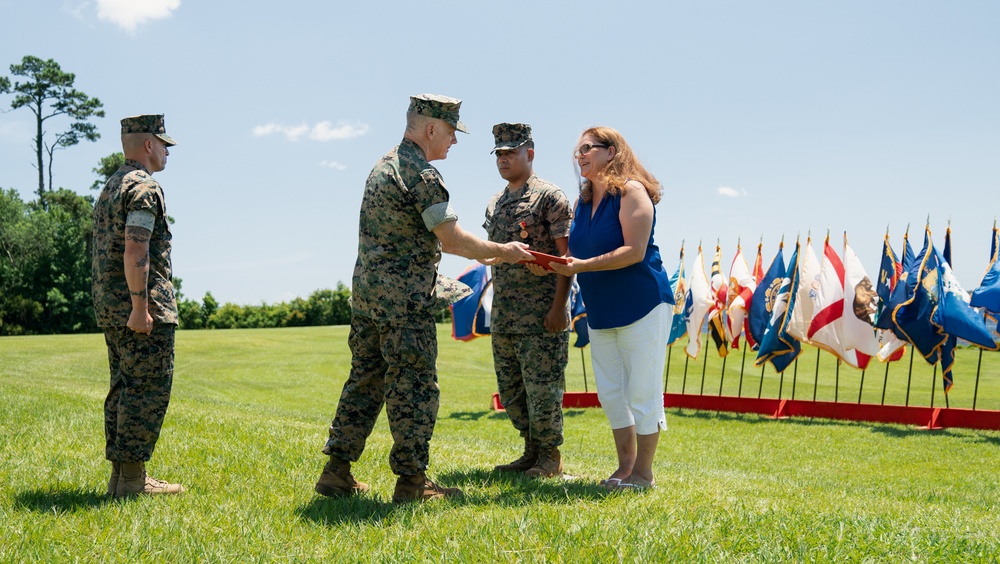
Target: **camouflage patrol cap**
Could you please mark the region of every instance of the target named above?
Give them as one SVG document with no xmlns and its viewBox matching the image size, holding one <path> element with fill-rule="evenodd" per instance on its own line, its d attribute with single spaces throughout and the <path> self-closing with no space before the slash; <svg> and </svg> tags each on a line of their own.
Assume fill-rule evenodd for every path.
<svg viewBox="0 0 1000 564">
<path fill-rule="evenodd" d="M 175 140 L 168 136 L 165 131 L 164 118 L 164 114 L 148 114 L 128 117 L 121 120 L 121 134 L 138 133 L 149 133 L 153 134 L 160 139 L 168 146 L 172 146 L 177 144 Z"/>
<path fill-rule="evenodd" d="M 510 150 L 515 149 L 532 140 L 531 133 L 531 127 L 527 124 L 520 124 L 500 123 L 493 126 L 493 133 L 495 140 L 495 146 L 491 153 L 500 150 Z"/>
<path fill-rule="evenodd" d="M 464 124 L 459 120 L 459 111 L 461 104 L 461 100 L 440 95 L 434 94 L 411 95 L 408 113 L 414 113 L 428 117 L 440 119 L 453 126 L 457 130 L 468 134 L 468 131 Z"/>
</svg>

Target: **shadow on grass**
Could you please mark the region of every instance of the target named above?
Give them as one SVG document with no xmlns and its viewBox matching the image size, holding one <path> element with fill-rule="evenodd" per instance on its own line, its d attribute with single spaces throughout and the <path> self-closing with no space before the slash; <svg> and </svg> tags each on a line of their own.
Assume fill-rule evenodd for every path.
<svg viewBox="0 0 1000 564">
<path fill-rule="evenodd" d="M 516 472 L 496 472 L 485 469 L 472 469 L 441 473 L 431 479 L 439 479 L 442 485 L 462 487 L 466 494 L 460 503 L 468 505 L 493 505 L 511 507 L 532 505 L 540 503 L 572 503 L 579 500 L 598 500 L 608 496 L 609 492 L 602 486 L 592 481 L 569 478 L 533 479 Z M 497 489 L 501 490 L 496 493 L 486 493 Z"/>
<path fill-rule="evenodd" d="M 99 507 L 115 501 L 103 492 L 91 490 L 72 489 L 64 490 L 36 490 L 17 493 L 14 499 L 15 507 L 43 513 L 54 513 L 72 512 Z"/>
<path fill-rule="evenodd" d="M 504 410 L 499 412 L 492 410 L 472 412 L 470 411 L 453 412 L 448 415 L 448 419 L 454 419 L 462 421 L 477 421 L 481 419 L 486 418 L 497 420 L 501 419 L 505 420 L 509 418 Z M 564 418 L 575 417 L 585 414 L 585 409 L 568 409 L 564 411 Z"/>
<path fill-rule="evenodd" d="M 518 473 L 499 473 L 488 470 L 477 469 L 467 471 L 449 472 L 428 476 L 443 487 L 460 487 L 465 494 L 461 499 L 431 501 L 426 504 L 410 503 L 397 505 L 369 493 L 349 498 L 329 498 L 316 496 L 309 503 L 299 507 L 296 512 L 300 517 L 328 527 L 348 523 L 375 523 L 393 518 L 398 513 L 410 513 L 417 507 L 438 507 L 443 510 L 460 506 L 485 506 L 516 507 L 540 504 L 551 504 L 572 503 L 580 499 L 599 500 L 611 495 L 605 488 L 593 482 L 573 479 L 547 479 L 539 480 L 528 478 Z M 500 489 L 499 493 L 485 493 L 485 491 Z"/>
<path fill-rule="evenodd" d="M 316 496 L 309 503 L 297 508 L 296 513 L 301 517 L 325 526 L 332 526 L 347 523 L 372 523 L 382 521 L 391 516 L 397 507 L 390 502 L 384 502 L 370 494 L 361 495 L 347 498 L 331 498 Z"/>
</svg>

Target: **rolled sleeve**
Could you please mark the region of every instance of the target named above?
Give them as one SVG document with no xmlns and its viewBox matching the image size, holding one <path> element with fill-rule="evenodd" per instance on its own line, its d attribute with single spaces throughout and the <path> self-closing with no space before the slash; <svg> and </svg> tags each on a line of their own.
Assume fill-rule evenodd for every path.
<svg viewBox="0 0 1000 564">
<path fill-rule="evenodd" d="M 126 219 L 126 226 L 137 226 L 149 230 L 151 233 L 154 229 L 156 218 L 156 214 L 149 210 L 144 209 L 129 212 Z"/>
<path fill-rule="evenodd" d="M 445 201 L 433 205 L 425 209 L 421 215 L 427 229 L 431 231 L 443 223 L 449 221 L 457 221 L 458 217 L 449 202 Z"/>
</svg>

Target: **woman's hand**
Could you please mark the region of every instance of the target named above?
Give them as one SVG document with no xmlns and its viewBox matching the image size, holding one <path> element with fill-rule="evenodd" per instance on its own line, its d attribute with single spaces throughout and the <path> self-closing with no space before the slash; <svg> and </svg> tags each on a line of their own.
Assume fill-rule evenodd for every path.
<svg viewBox="0 0 1000 564">
<path fill-rule="evenodd" d="M 565 257 L 568 263 L 562 264 L 553 261 L 549 263 L 549 265 L 555 273 L 566 276 L 571 276 L 577 273 L 585 271 L 586 261 L 582 259 L 577 259 L 573 257 Z"/>
</svg>

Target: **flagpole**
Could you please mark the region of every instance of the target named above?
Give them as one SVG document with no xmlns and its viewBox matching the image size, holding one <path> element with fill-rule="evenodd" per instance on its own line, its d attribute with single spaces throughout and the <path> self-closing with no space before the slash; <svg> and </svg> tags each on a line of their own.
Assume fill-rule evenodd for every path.
<svg viewBox="0 0 1000 564">
<path fill-rule="evenodd" d="M 866 371 L 866 369 L 863 369 L 862 371 L 860 383 L 859 388 L 858 404 L 861 404 L 862 399 L 863 387 L 864 380 Z"/>
<path fill-rule="evenodd" d="M 791 399 L 793 400 L 795 399 L 795 395 L 797 380 L 797 371 L 798 357 L 795 357 L 793 365 L 793 382 Z"/>
<path fill-rule="evenodd" d="M 664 383 L 664 391 L 666 391 L 667 387 L 668 380 L 670 368 L 670 362 L 672 350 L 672 346 L 668 346 L 668 353 L 665 370 Z"/>
<path fill-rule="evenodd" d="M 911 346 L 911 353 L 909 367 L 907 386 L 906 393 L 905 406 L 908 406 L 909 399 L 911 387 L 912 373 L 914 350 L 915 346 Z"/>
<path fill-rule="evenodd" d="M 703 367 L 701 385 L 699 395 L 703 395 L 704 391 L 705 376 L 707 367 L 707 360 L 708 354 L 706 349 L 706 352 L 703 363 Z"/>
<path fill-rule="evenodd" d="M 890 362 L 888 359 L 885 364 L 885 373 L 883 385 L 883 390 L 881 400 L 881 405 L 884 405 L 886 390 L 887 386 L 887 382 L 889 371 Z"/>
<path fill-rule="evenodd" d="M 725 374 L 725 370 L 727 357 L 723 357 L 722 370 L 720 378 L 720 382 L 719 395 L 721 398 L 722 394 Z"/>
<path fill-rule="evenodd" d="M 815 373 L 814 388 L 814 392 L 813 401 L 817 401 L 818 381 L 818 372 L 820 360 L 820 350 L 817 346 L 817 353 Z"/>
<path fill-rule="evenodd" d="M 746 353 L 747 349 L 747 342 L 745 338 L 744 340 L 743 355 L 741 359 L 741 368 L 739 385 L 738 392 L 738 396 L 736 397 L 741 397 L 742 386 L 743 382 L 744 370 Z"/>
<path fill-rule="evenodd" d="M 976 379 L 974 389 L 974 395 L 973 399 L 972 410 L 976 410 L 978 391 L 979 382 L 980 380 L 981 364 L 983 353 L 983 349 L 979 348 Z M 983 319 L 985 324 L 988 315 L 984 308 Z M 994 222 L 994 231 L 996 228 L 996 219 Z"/>
<path fill-rule="evenodd" d="M 839 402 L 839 370 L 841 363 L 841 361 L 838 357 L 835 372 L 835 403 Z"/>
<path fill-rule="evenodd" d="M 780 376 L 779 383 L 779 388 L 778 399 L 780 400 L 781 398 L 783 389 L 784 371 L 783 371 L 778 375 Z"/>
<path fill-rule="evenodd" d="M 682 389 L 681 394 L 683 395 L 685 393 L 686 383 L 686 379 L 688 371 L 688 363 L 691 358 L 685 355 L 685 366 L 682 381 Z"/>
<path fill-rule="evenodd" d="M 587 376 L 583 348 L 580 348 L 581 358 L 581 363 L 583 371 L 583 377 L 585 388 L 585 392 L 589 392 L 587 382 Z"/>
<path fill-rule="evenodd" d="M 937 365 L 935 363 L 932 378 L 932 392 L 930 402 L 930 407 L 933 408 L 934 404 L 936 388 L 936 383 Z"/>
<path fill-rule="evenodd" d="M 981 363 L 983 353 L 983 349 L 979 348 L 979 357 L 977 365 L 977 373 L 974 391 L 974 395 L 973 399 L 972 410 L 976 410 L 979 380 L 980 375 Z"/>
<path fill-rule="evenodd" d="M 758 399 L 761 399 L 762 395 L 762 391 L 764 376 L 766 365 L 766 363 L 762 365 L 761 369 L 761 373 L 759 385 L 758 395 Z"/>
</svg>

